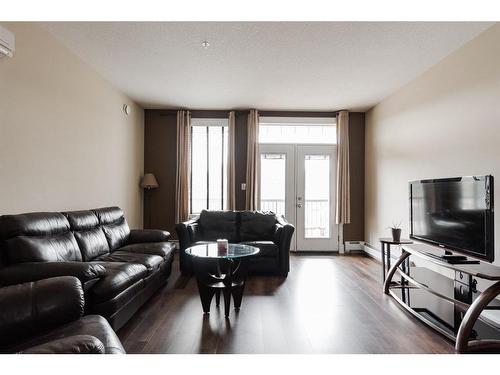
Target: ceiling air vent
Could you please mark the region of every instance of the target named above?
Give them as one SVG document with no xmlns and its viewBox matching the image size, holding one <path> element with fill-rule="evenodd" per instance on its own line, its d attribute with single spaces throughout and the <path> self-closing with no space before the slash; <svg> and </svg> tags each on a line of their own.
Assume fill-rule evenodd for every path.
<svg viewBox="0 0 500 375">
<path fill-rule="evenodd" d="M 13 33 L 1 26 L 0 27 L 0 58 L 7 57 L 13 57 L 13 56 L 15 49 L 15 37 Z"/>
</svg>

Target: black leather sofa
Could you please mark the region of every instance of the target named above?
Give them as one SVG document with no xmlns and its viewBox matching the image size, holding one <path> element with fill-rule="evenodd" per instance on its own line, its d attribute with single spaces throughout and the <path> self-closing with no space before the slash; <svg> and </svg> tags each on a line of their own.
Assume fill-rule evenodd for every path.
<svg viewBox="0 0 500 375">
<path fill-rule="evenodd" d="M 60 213 L 56 212 L 42 212 L 0 216 L 0 286 L 11 285 L 58 276 L 73 276 L 78 278 L 82 284 L 86 302 L 86 313 L 103 315 L 115 330 L 119 329 L 159 287 L 165 284 L 171 271 L 174 248 L 174 244 L 168 241 L 170 233 L 158 230 L 130 230 L 122 210 L 116 206 L 91 210 Z"/>
<path fill-rule="evenodd" d="M 211 211 L 203 210 L 199 216 L 189 221 L 177 224 L 176 229 L 178 235 L 180 247 L 180 266 L 182 274 L 189 276 L 192 272 L 192 262 L 189 255 L 185 253 L 186 248 L 196 244 L 214 241 L 222 238 L 227 239 L 231 243 L 243 243 L 258 247 L 261 252 L 250 259 L 249 272 L 255 274 L 270 274 L 287 276 L 289 269 L 289 257 L 290 245 L 294 230 L 294 226 L 290 224 L 281 216 L 270 212 L 248 211 Z"/>
<path fill-rule="evenodd" d="M 125 353 L 122 344 L 109 324 L 102 316 L 90 315 L 83 316 L 84 310 L 84 294 L 79 280 L 74 277 L 57 277 L 48 279 L 0 288 L 0 353 L 54 354 L 113 354 Z"/>
</svg>

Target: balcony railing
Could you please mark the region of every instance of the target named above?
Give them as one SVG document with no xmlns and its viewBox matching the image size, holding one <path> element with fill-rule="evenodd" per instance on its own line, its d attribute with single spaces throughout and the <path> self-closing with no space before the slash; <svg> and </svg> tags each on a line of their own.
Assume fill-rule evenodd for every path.
<svg viewBox="0 0 500 375">
<path fill-rule="evenodd" d="M 304 208 L 305 210 L 305 238 L 328 238 L 330 235 L 330 211 L 329 200 L 306 200 Z M 261 199 L 261 210 L 266 211 L 271 211 L 277 214 L 285 215 L 285 200 L 273 199 Z"/>
<path fill-rule="evenodd" d="M 284 215 L 285 215 L 285 200 L 284 200 L 283 200 L 261 199 L 261 210 L 264 211 L 271 211 L 277 214 Z"/>
</svg>

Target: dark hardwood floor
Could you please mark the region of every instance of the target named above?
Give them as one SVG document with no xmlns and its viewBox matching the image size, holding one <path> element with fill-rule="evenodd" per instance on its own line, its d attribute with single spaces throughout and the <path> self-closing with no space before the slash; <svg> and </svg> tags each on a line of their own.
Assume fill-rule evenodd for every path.
<svg viewBox="0 0 500 375">
<path fill-rule="evenodd" d="M 225 319 L 223 305 L 216 309 L 214 301 L 210 315 L 203 315 L 195 279 L 187 279 L 181 276 L 176 260 L 168 285 L 157 293 L 118 333 L 128 353 L 453 353 L 453 347 L 451 343 L 403 311 L 395 302 L 382 293 L 380 264 L 368 257 L 361 255 L 293 255 L 291 259 L 291 269 L 288 278 L 255 276 L 248 279 L 242 306 L 239 312 L 232 310 L 229 319 Z"/>
</svg>

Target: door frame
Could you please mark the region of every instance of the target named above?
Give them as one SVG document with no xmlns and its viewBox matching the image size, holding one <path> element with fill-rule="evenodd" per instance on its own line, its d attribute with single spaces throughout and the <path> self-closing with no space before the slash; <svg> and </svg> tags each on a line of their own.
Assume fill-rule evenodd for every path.
<svg viewBox="0 0 500 375">
<path fill-rule="evenodd" d="M 340 245 L 341 241 L 340 237 L 342 234 L 342 226 L 335 224 L 335 211 L 334 207 L 335 201 L 335 189 L 336 191 L 335 178 L 337 165 L 336 160 L 336 144 L 296 144 L 274 143 L 263 143 L 259 145 L 259 159 L 261 153 L 267 153 L 286 154 L 286 174 L 287 178 L 285 196 L 285 205 L 286 219 L 296 227 L 290 246 L 290 251 L 303 251 L 298 249 L 297 244 L 298 231 L 297 228 L 297 196 L 298 178 L 297 174 L 298 152 L 298 148 L 303 147 L 315 147 L 319 148 L 326 147 L 333 147 L 333 153 L 335 156 L 335 162 L 332 166 L 331 172 L 332 202 L 330 206 L 330 230 L 332 234 L 332 239 L 334 242 L 333 249 L 325 250 L 316 250 L 314 251 L 337 252 L 343 252 Z M 290 175 L 291 181 L 287 179 Z M 290 216 L 288 213 L 292 213 Z"/>
</svg>

